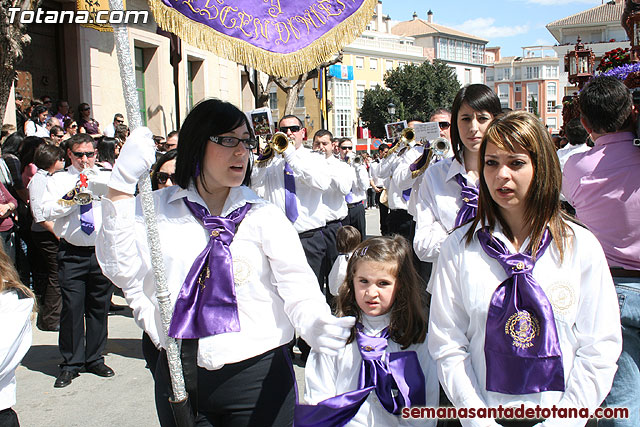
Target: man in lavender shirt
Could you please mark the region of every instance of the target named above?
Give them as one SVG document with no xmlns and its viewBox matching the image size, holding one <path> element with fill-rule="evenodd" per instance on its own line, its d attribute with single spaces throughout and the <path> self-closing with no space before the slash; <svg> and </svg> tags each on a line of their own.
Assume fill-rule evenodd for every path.
<svg viewBox="0 0 640 427">
<path fill-rule="evenodd" d="M 633 146 L 635 113 L 629 91 L 621 81 L 612 77 L 598 77 L 585 86 L 578 98 L 582 123 L 596 145 L 590 151 L 574 155 L 567 160 L 563 174 L 563 194 L 576 210 L 576 215 L 598 238 L 605 252 L 618 294 L 623 337 L 623 350 L 618 362 L 618 368 L 611 391 L 605 401 L 605 406 L 629 408 L 629 419 L 599 420 L 599 426 L 640 426 L 640 217 L 640 148 Z"/>
</svg>

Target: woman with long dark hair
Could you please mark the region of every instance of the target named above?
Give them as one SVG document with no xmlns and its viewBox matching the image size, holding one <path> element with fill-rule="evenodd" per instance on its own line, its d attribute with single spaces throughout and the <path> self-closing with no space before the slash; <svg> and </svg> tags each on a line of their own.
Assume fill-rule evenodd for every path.
<svg viewBox="0 0 640 427">
<path fill-rule="evenodd" d="M 259 197 L 247 186 L 251 173 L 252 149 L 258 146 L 244 113 L 228 102 L 212 99 L 201 102 L 191 110 L 180 129 L 174 186 L 153 193 L 156 204 L 159 235 L 173 312 L 168 334 L 181 340 L 185 362 L 198 367 L 186 378 L 187 388 L 197 387 L 197 420 L 219 426 L 262 425 L 292 425 L 295 399 L 294 382 L 287 347 L 296 329 L 316 350 L 334 354 L 344 345 L 354 318 L 333 318 L 307 262 L 296 231 L 282 211 Z M 111 176 L 107 198 L 103 205 L 103 223 L 96 247 L 98 259 L 106 276 L 122 289 L 137 321 L 158 348 L 166 347 L 155 290 L 155 283 L 139 202 L 133 196 L 138 178 L 148 172 L 155 159 L 155 149 L 151 133 L 146 127 L 134 130 L 124 146 Z M 171 387 L 162 356 L 155 370 L 156 400 L 161 426 L 173 425 L 173 417 L 166 410 Z"/>
</svg>

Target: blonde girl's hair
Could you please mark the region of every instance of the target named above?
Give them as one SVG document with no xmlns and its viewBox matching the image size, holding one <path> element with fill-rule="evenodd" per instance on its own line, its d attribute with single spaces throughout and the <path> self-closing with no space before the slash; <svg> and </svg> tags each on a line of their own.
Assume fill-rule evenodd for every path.
<svg viewBox="0 0 640 427">
<path fill-rule="evenodd" d="M 428 320 L 428 312 L 426 298 L 426 290 L 414 267 L 412 251 L 406 239 L 399 235 L 369 238 L 357 246 L 349 260 L 345 279 L 338 292 L 337 303 L 339 316 L 354 316 L 359 323 L 362 315 L 355 298 L 354 283 L 356 268 L 361 261 L 369 261 L 386 264 L 393 268 L 396 279 L 396 285 L 395 299 L 390 311 L 389 336 L 392 340 L 401 345 L 402 349 L 406 349 L 409 345 L 424 342 L 426 336 Z M 355 339 L 356 330 L 354 326 L 347 342 L 351 343 Z"/>
</svg>

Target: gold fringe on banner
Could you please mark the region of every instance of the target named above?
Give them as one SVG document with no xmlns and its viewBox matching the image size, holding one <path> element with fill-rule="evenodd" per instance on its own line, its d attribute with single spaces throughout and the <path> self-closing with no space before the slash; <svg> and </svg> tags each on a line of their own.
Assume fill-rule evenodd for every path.
<svg viewBox="0 0 640 427">
<path fill-rule="evenodd" d="M 286 77 L 295 76 L 316 68 L 320 64 L 329 60 L 343 48 L 357 38 L 365 30 L 373 15 L 377 0 L 364 0 L 362 6 L 348 18 L 306 47 L 295 52 L 286 54 L 270 52 L 239 39 L 221 33 L 203 24 L 191 20 L 177 11 L 163 4 L 161 0 L 149 0 L 149 5 L 154 15 L 156 23 L 164 30 L 174 33 L 187 43 L 204 50 L 210 51 L 216 55 L 238 63 L 250 66 L 271 75 Z"/>
</svg>

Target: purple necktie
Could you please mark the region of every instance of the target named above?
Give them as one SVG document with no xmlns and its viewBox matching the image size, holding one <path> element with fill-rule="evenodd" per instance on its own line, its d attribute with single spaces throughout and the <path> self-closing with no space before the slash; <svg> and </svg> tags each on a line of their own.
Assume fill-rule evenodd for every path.
<svg viewBox="0 0 640 427">
<path fill-rule="evenodd" d="M 462 205 L 456 217 L 454 225 L 456 228 L 474 218 L 475 218 L 478 206 L 478 191 L 477 187 L 468 185 L 467 181 L 459 172 L 455 177 L 456 181 L 462 188 L 461 193 Z"/>
<path fill-rule="evenodd" d="M 353 193 L 353 192 L 350 191 L 345 197 L 346 202 L 349 204 L 354 203 L 355 197 Z"/>
<path fill-rule="evenodd" d="M 298 213 L 296 195 L 295 177 L 294 176 L 293 171 L 290 166 L 287 162 L 285 162 L 284 171 L 284 179 L 285 201 L 285 212 L 288 219 L 293 223 L 298 219 Z"/>
<path fill-rule="evenodd" d="M 92 234 L 95 228 L 94 222 L 94 218 L 92 208 L 92 203 L 80 206 L 80 215 L 81 229 L 85 234 L 90 235 Z"/>
<path fill-rule="evenodd" d="M 404 190 L 402 193 L 402 197 L 405 202 L 408 202 L 410 198 L 410 196 L 412 189 L 411 188 Z"/>
<path fill-rule="evenodd" d="M 509 277 L 498 286 L 491 298 L 486 325 L 485 345 L 486 371 L 486 387 L 488 391 L 517 395 L 550 391 L 564 391 L 565 387 L 561 348 L 559 342 L 552 307 L 545 293 L 533 277 L 532 273 L 535 263 L 529 251 L 525 254 L 521 253 L 510 254 L 505 244 L 484 230 L 478 230 L 478 239 L 485 252 L 500 263 Z M 546 229 L 536 256 L 536 260 L 542 256 L 552 240 L 550 232 Z"/>
<path fill-rule="evenodd" d="M 232 257 L 229 247 L 234 237 L 237 227 L 251 207 L 249 203 L 233 211 L 227 217 L 211 216 L 205 207 L 184 198 L 184 202 L 195 217 L 199 219 L 209 232 L 210 238 L 208 244 L 195 260 L 179 292 L 172 317 L 168 335 L 175 338 L 200 338 L 228 332 L 238 332 L 240 328 L 234 282 Z"/>
<path fill-rule="evenodd" d="M 380 337 L 371 337 L 362 333 L 362 324 L 357 324 L 356 340 L 362 359 L 357 390 L 341 394 L 323 401 L 315 405 L 296 405 L 294 425 L 298 427 L 307 426 L 342 426 L 348 423 L 355 415 L 368 396 L 370 392 L 374 390 L 382 406 L 390 413 L 398 415 L 403 407 L 422 406 L 426 405 L 426 381 L 415 351 L 403 351 L 388 354 L 388 362 L 381 361 L 387 347 L 388 331 L 385 327 Z"/>
</svg>

